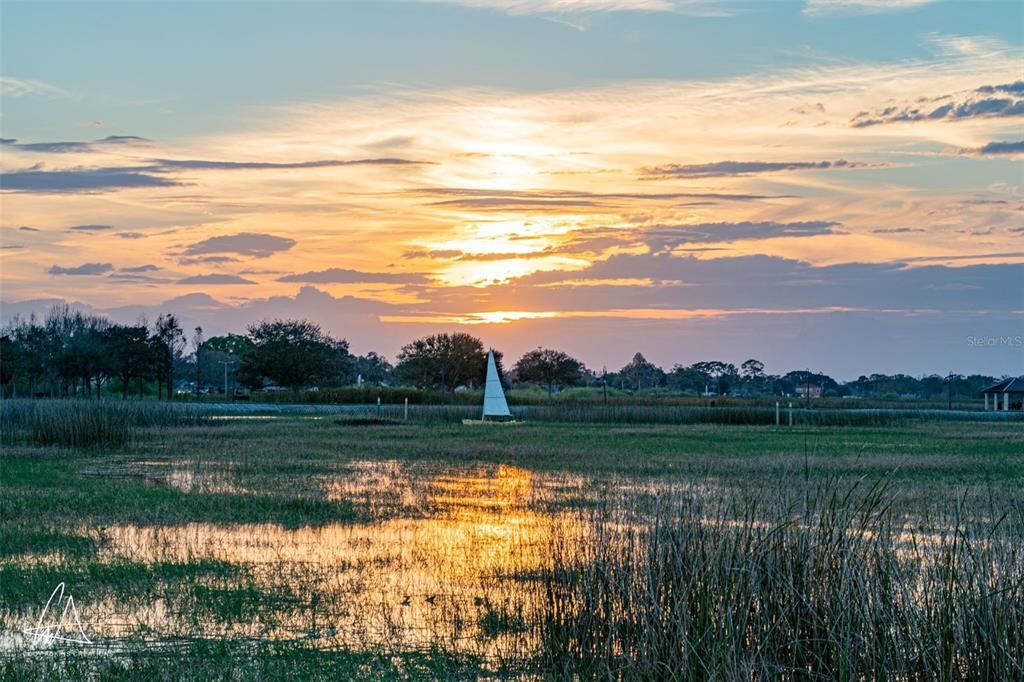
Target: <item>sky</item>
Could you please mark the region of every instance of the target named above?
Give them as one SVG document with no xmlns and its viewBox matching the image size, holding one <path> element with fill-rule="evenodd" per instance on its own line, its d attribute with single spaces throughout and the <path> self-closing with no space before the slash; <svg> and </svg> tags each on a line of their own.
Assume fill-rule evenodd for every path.
<svg viewBox="0 0 1024 682">
<path fill-rule="evenodd" d="M 339 2 L 3 2 L 0 9 L 0 314 L 4 322 L 66 302 L 125 323 L 172 311 L 210 337 L 267 318 L 308 318 L 351 343 L 352 351 L 393 354 L 416 335 L 467 330 L 513 357 L 539 345 L 569 351 L 593 368 L 618 369 L 638 351 L 665 368 L 713 359 L 736 363 L 757 357 L 770 373 L 807 368 L 847 379 L 874 372 L 1021 374 L 1024 360 L 1024 3 L 910 0 L 822 0 L 739 2 L 724 0 L 463 0 Z"/>
</svg>

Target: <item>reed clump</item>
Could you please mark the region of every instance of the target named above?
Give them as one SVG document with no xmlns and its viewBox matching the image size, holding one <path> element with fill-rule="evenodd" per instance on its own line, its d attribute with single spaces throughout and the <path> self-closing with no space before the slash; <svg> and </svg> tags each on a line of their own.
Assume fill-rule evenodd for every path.
<svg viewBox="0 0 1024 682">
<path fill-rule="evenodd" d="M 543 578 L 546 606 L 541 626 L 543 667 L 562 679 L 900 679 L 913 680 L 1020 679 L 1024 674 L 1024 524 L 1021 514 L 985 523 L 970 520 L 961 505 L 947 517 L 908 527 L 889 505 L 891 497 L 883 486 L 842 494 L 834 482 L 807 495 L 799 503 L 781 498 L 768 506 L 754 498 L 715 503 L 686 496 L 662 502 L 644 523 L 619 507 L 589 512 L 585 523 L 592 535 L 586 543 L 561 532 L 552 540 L 550 569 Z"/>
<path fill-rule="evenodd" d="M 120 447 L 129 443 L 137 434 L 140 429 L 156 427 L 167 428 L 200 424 L 208 420 L 208 416 L 194 407 L 186 404 L 134 401 L 40 400 L 8 400 L 0 401 L 0 439 L 4 444 L 27 443 L 35 445 L 79 448 L 98 447 Z"/>
</svg>

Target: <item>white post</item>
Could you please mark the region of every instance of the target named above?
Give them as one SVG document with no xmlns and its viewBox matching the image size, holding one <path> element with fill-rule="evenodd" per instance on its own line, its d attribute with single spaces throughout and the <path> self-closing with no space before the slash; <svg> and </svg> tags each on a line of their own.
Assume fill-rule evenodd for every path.
<svg viewBox="0 0 1024 682">
<path fill-rule="evenodd" d="M 793 415 L 792 402 L 788 402 L 789 423 L 789 427 L 792 428 L 793 424 Z"/>
<path fill-rule="evenodd" d="M 1004 392 L 1003 397 L 1003 410 L 1005 411 L 1009 411 L 1009 394 L 1008 392 Z"/>
<path fill-rule="evenodd" d="M 408 397 L 406 397 L 404 401 L 404 420 L 408 421 L 408 408 L 409 404 Z"/>
<path fill-rule="evenodd" d="M 779 401 L 776 401 L 775 408 L 775 422 L 776 426 L 780 426 L 780 405 Z"/>
<path fill-rule="evenodd" d="M 377 400 L 377 415 L 380 416 L 381 414 L 381 399 L 378 395 Z"/>
<path fill-rule="evenodd" d="M 987 411 L 989 410 L 989 397 L 988 393 L 984 393 L 984 410 Z"/>
</svg>

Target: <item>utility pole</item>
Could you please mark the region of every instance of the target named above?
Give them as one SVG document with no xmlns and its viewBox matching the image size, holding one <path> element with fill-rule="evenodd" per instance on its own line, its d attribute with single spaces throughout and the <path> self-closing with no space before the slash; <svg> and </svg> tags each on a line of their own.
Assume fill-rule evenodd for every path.
<svg viewBox="0 0 1024 682">
<path fill-rule="evenodd" d="M 605 365 L 602 372 L 603 386 L 603 402 L 606 407 L 608 403 L 607 376 L 607 368 Z"/>
<path fill-rule="evenodd" d="M 234 368 L 235 359 L 230 359 L 228 360 L 222 360 L 218 362 L 223 365 L 224 369 L 224 393 L 226 397 L 228 395 L 229 387 L 228 377 L 229 375 L 229 367 Z"/>
</svg>

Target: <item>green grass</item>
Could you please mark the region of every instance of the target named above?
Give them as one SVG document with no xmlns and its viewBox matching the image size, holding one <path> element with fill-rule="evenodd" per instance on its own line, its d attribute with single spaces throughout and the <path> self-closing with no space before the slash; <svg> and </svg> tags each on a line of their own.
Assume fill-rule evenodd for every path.
<svg viewBox="0 0 1024 682">
<path fill-rule="evenodd" d="M 1024 429 L 1014 421 L 911 419 L 862 424 L 785 426 L 705 423 L 560 423 L 531 419 L 514 427 L 463 427 L 454 408 L 442 418 L 397 423 L 371 415 L 316 419 L 294 414 L 266 420 L 219 420 L 130 417 L 130 438 L 115 444 L 72 445 L 28 438 L 25 418 L 0 432 L 0 628 L 20 628 L 63 581 L 103 648 L 60 649 L 47 657 L 14 651 L 0 654 L 2 679 L 200 679 L 418 679 L 537 676 L 570 679 L 705 679 L 751 678 L 852 679 L 862 678 L 959 679 L 974 669 L 991 678 L 1013 679 L 1024 632 L 1024 557 L 1014 540 L 1024 536 Z M 103 635 L 102 626 L 137 611 L 148 614 L 136 629 Z M 138 549 L 118 539 L 124 528 L 139 530 Z M 909 549 L 899 533 L 909 527 L 920 544 Z"/>
</svg>

